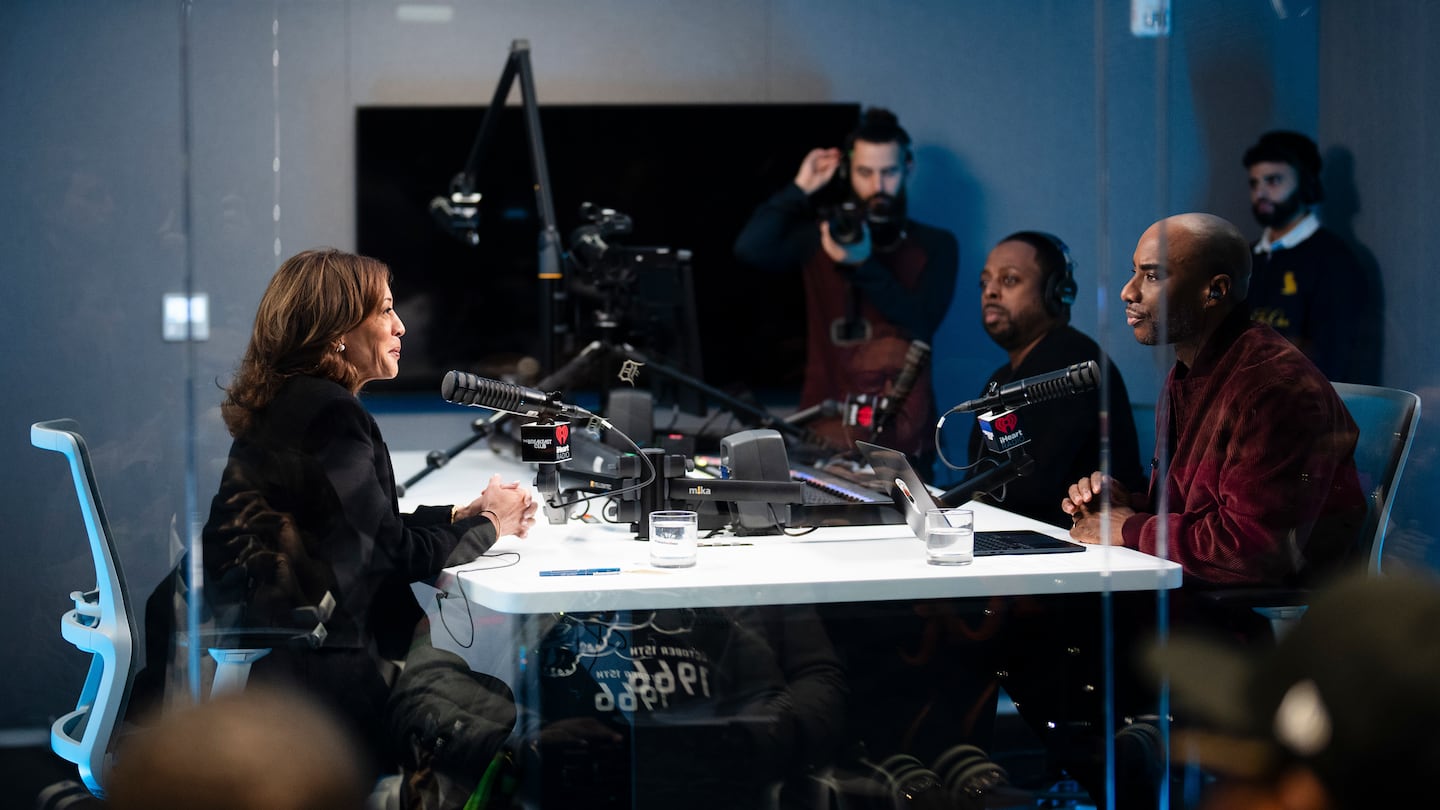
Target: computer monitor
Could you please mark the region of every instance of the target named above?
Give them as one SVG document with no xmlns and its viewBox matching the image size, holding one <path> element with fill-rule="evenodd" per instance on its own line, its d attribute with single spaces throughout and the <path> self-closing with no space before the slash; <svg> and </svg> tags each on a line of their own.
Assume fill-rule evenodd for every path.
<svg viewBox="0 0 1440 810">
<path fill-rule="evenodd" d="M 838 145 L 859 119 L 859 104 L 636 104 L 542 105 L 539 112 L 558 230 L 565 243 L 581 223 L 580 204 L 589 202 L 627 214 L 635 227 L 617 245 L 690 251 L 689 296 L 684 273 L 643 276 L 637 313 L 644 329 L 659 328 L 693 305 L 698 353 L 687 347 L 684 329 L 666 348 L 666 359 L 722 390 L 798 396 L 804 364 L 804 291 L 798 274 L 768 274 L 738 262 L 731 253 L 734 239 L 756 206 L 791 180 L 809 148 Z M 539 226 L 526 133 L 520 107 L 506 107 L 476 171 L 476 189 L 482 193 L 478 247 L 469 247 L 441 228 L 430 216 L 430 200 L 448 193 L 450 182 L 465 166 L 486 108 L 482 106 L 361 106 L 356 113 L 357 250 L 388 262 L 395 274 L 393 291 L 408 328 L 406 361 L 397 380 L 373 386 L 374 390 L 431 390 L 447 370 L 460 369 L 491 377 L 508 377 L 528 357 L 538 357 L 540 292 L 536 271 Z M 589 328 L 587 302 L 574 295 L 557 320 L 570 319 L 577 345 Z M 765 329 L 738 327 L 761 322 Z"/>
</svg>

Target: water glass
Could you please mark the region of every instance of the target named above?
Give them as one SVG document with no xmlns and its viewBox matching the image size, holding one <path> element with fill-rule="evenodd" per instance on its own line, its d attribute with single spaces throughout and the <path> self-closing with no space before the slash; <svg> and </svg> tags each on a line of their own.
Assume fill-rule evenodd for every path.
<svg viewBox="0 0 1440 810">
<path fill-rule="evenodd" d="M 930 510 L 926 513 L 926 531 L 925 535 L 927 562 L 934 565 L 963 565 L 973 562 L 974 538 L 973 511 L 965 509 L 943 508 Z"/>
<path fill-rule="evenodd" d="M 693 511 L 678 510 L 652 511 L 649 516 L 649 533 L 650 561 L 653 566 L 665 568 L 689 567 L 695 565 L 697 554 L 697 513 Z"/>
</svg>

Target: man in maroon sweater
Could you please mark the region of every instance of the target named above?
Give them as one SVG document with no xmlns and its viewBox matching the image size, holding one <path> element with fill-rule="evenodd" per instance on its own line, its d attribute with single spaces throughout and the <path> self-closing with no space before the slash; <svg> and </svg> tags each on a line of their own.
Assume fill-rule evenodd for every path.
<svg viewBox="0 0 1440 810">
<path fill-rule="evenodd" d="M 1247 243 L 1234 224 L 1208 214 L 1182 214 L 1155 223 L 1141 236 L 1133 257 L 1133 275 L 1122 291 L 1127 321 L 1142 345 L 1173 344 L 1176 358 L 1157 407 L 1157 449 L 1148 493 L 1132 493 L 1097 472 L 1071 486 L 1061 508 L 1073 518 L 1072 538 L 1086 543 L 1111 543 L 1165 556 L 1182 564 L 1189 585 L 1296 585 L 1332 569 L 1353 547 L 1366 508 L 1352 457 L 1359 431 L 1331 384 L 1305 355 L 1268 326 L 1250 321 L 1246 298 L 1252 264 Z"/>
<path fill-rule="evenodd" d="M 1359 431 L 1330 383 L 1299 349 L 1266 325 L 1250 321 L 1246 299 L 1251 267 L 1250 247 L 1235 225 L 1208 214 L 1183 214 L 1153 224 L 1140 239 L 1133 257 L 1133 275 L 1121 293 L 1127 320 L 1140 344 L 1173 344 L 1176 359 L 1157 406 L 1156 448 L 1148 493 L 1133 493 L 1097 471 L 1070 486 L 1061 507 L 1074 521 L 1070 536 L 1081 542 L 1121 545 L 1170 558 L 1184 566 L 1185 586 L 1168 597 L 1168 624 L 1224 634 L 1237 642 L 1265 645 L 1272 641 L 1268 623 L 1252 611 L 1206 599 L 1203 591 L 1229 586 L 1285 586 L 1311 582 L 1330 573 L 1353 547 L 1366 508 L 1352 457 Z M 1114 683 L 1108 697 L 1086 685 L 1098 683 L 1104 665 L 1101 608 L 1093 599 L 1075 598 L 1049 606 L 1024 626 L 1013 628 L 1004 686 L 1056 757 L 1101 803 L 1107 788 L 1100 734 L 1107 713 L 1113 720 L 1155 713 L 1154 698 L 1131 667 L 1133 652 L 1156 632 L 1155 600 L 1146 593 L 1112 594 Z M 1155 808 L 1163 770 L 1146 740 L 1143 722 L 1114 736 L 1115 807 Z"/>
</svg>

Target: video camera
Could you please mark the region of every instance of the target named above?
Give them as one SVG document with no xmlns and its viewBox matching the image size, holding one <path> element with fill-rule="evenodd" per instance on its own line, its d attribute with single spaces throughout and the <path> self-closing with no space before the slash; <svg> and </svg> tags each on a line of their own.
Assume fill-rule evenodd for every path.
<svg viewBox="0 0 1440 810">
<path fill-rule="evenodd" d="M 690 261 L 691 255 L 689 250 L 673 250 L 667 247 L 633 247 L 613 244 L 611 240 L 628 236 L 633 232 L 633 221 L 631 217 L 614 209 L 601 207 L 589 201 L 580 205 L 579 214 L 584 223 L 571 232 L 569 250 L 570 263 L 578 275 L 602 290 L 609 288 L 626 289 L 634 283 L 637 272 L 649 264 L 652 268 L 673 267 Z"/>
<path fill-rule="evenodd" d="M 828 223 L 831 237 L 839 245 L 854 245 L 864 238 L 866 227 L 870 230 L 872 248 L 883 251 L 893 248 L 902 236 L 905 211 L 903 199 L 884 193 L 879 193 L 863 201 L 851 195 L 835 203 L 823 206 L 820 212 Z"/>
<path fill-rule="evenodd" d="M 577 270 L 590 274 L 606 266 L 611 249 L 608 239 L 619 236 L 627 236 L 633 232 L 633 220 L 627 215 L 610 208 L 603 208 L 590 202 L 583 202 L 579 210 L 580 217 L 585 223 L 575 229 L 570 236 L 570 259 Z"/>
</svg>

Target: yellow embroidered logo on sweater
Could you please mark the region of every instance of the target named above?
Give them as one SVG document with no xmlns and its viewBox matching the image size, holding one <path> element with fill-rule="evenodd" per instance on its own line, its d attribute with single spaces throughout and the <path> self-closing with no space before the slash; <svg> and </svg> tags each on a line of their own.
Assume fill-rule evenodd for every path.
<svg viewBox="0 0 1440 810">
<path fill-rule="evenodd" d="M 1288 271 L 1284 274 L 1282 294 L 1287 295 L 1294 295 L 1298 293 L 1298 286 L 1293 271 Z"/>
</svg>

